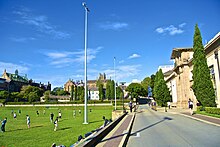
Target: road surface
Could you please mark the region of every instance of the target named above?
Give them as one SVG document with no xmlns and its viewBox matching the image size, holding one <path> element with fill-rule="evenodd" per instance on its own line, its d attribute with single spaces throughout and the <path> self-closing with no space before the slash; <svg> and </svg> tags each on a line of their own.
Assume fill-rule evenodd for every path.
<svg viewBox="0 0 220 147">
<path fill-rule="evenodd" d="M 132 130 L 132 134 L 129 139 L 127 145 L 129 147 L 220 147 L 220 127 L 202 122 L 183 116 L 178 114 L 174 114 L 162 112 L 153 111 L 146 105 L 140 105 L 139 109 L 136 115 L 135 121 Z"/>
</svg>

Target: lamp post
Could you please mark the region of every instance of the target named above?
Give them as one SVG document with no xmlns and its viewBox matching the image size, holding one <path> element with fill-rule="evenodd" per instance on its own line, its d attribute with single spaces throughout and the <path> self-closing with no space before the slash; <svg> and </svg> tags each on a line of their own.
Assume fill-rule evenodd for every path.
<svg viewBox="0 0 220 147">
<path fill-rule="evenodd" d="M 114 56 L 114 82 L 115 80 L 114 85 L 114 87 L 115 91 L 114 89 L 115 93 L 114 92 L 115 99 L 115 111 L 116 109 L 116 75 L 115 66 L 115 62 L 116 58 Z"/>
<path fill-rule="evenodd" d="M 85 62 L 84 60 L 85 64 L 85 69 L 84 73 L 85 71 L 84 75 L 85 73 L 84 78 L 85 83 L 84 88 L 85 86 L 84 90 L 85 88 L 84 99 L 84 123 L 82 124 L 88 124 L 87 109 L 87 34 L 88 22 L 88 18 L 87 16 L 90 11 L 89 11 L 88 7 L 87 7 L 85 2 L 82 3 L 82 4 L 85 9 Z"/>
</svg>

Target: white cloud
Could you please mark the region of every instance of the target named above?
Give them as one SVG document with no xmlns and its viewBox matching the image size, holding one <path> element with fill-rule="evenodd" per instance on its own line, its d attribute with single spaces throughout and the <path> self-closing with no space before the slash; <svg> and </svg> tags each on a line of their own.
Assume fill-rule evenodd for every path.
<svg viewBox="0 0 220 147">
<path fill-rule="evenodd" d="M 104 29 L 105 30 L 120 30 L 128 28 L 128 24 L 123 22 L 108 22 L 100 24 L 100 28 Z"/>
<path fill-rule="evenodd" d="M 173 25 L 171 25 L 167 27 L 160 27 L 155 30 L 156 32 L 160 34 L 164 34 L 168 33 L 170 35 L 174 35 L 183 33 L 185 31 L 182 29 L 186 24 L 187 23 L 183 23 L 181 24 L 177 27 L 176 27 Z"/>
<path fill-rule="evenodd" d="M 0 72 L 1 70 L 3 74 L 3 72 L 6 68 L 6 71 L 10 73 L 14 73 L 16 69 L 20 72 L 19 73 L 27 74 L 26 73 L 28 72 L 29 68 L 25 66 L 12 63 L 2 62 L 0 60 Z"/>
<path fill-rule="evenodd" d="M 137 58 L 141 56 L 137 54 L 133 54 L 127 58 L 130 58 L 128 59 Z"/>
<path fill-rule="evenodd" d="M 45 15 L 41 15 L 37 16 L 33 15 L 31 11 L 28 9 L 23 7 L 22 9 L 15 11 L 13 11 L 13 13 L 21 17 L 19 18 L 21 19 L 14 21 L 21 24 L 24 24 L 32 26 L 38 31 L 49 35 L 53 36 L 53 38 L 58 39 L 65 39 L 70 37 L 70 34 L 67 33 L 62 31 L 57 30 L 57 28 L 51 24 L 49 23 L 48 19 Z"/>
<path fill-rule="evenodd" d="M 120 64 L 126 62 L 124 60 L 120 60 L 119 63 Z"/>
<path fill-rule="evenodd" d="M 9 39 L 13 40 L 11 41 L 23 43 L 30 41 L 36 40 L 36 38 L 32 37 L 23 37 L 15 38 L 17 37 L 13 37 Z"/>
<path fill-rule="evenodd" d="M 186 24 L 187 23 L 183 23 L 179 25 L 180 28 L 184 27 Z"/>
<path fill-rule="evenodd" d="M 81 51 L 72 52 L 68 52 L 64 51 L 60 52 L 58 51 L 43 53 L 45 55 L 49 58 L 51 66 L 52 65 L 54 65 L 59 68 L 69 66 L 74 63 L 83 63 L 85 58 L 84 51 L 85 50 L 79 50 Z M 96 54 L 103 48 L 101 47 L 91 49 L 90 47 L 87 51 L 87 61 L 88 63 L 92 61 L 92 60 L 96 58 Z"/>
</svg>

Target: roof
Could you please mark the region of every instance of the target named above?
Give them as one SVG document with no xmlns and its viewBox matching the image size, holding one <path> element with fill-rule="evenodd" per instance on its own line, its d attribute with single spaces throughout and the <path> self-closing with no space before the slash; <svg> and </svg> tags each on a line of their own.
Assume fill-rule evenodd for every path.
<svg viewBox="0 0 220 147">
<path fill-rule="evenodd" d="M 175 59 L 175 57 L 177 57 L 179 53 L 180 52 L 192 50 L 194 49 L 191 47 L 185 47 L 183 48 L 173 48 L 171 56 L 171 59 Z"/>
<path fill-rule="evenodd" d="M 208 43 L 204 46 L 205 50 L 215 42 L 219 39 L 220 39 L 220 32 L 218 32 Z"/>
<path fill-rule="evenodd" d="M 6 73 L 9 78 L 13 81 L 17 81 L 21 82 L 28 83 L 28 78 L 24 76 L 21 76 L 16 74 Z"/>
</svg>

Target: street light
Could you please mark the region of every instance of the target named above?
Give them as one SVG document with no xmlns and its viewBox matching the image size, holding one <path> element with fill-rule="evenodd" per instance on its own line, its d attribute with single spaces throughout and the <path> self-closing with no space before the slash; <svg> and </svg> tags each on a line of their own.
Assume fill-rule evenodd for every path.
<svg viewBox="0 0 220 147">
<path fill-rule="evenodd" d="M 88 22 L 87 24 L 88 20 L 87 15 L 90 11 L 89 11 L 88 7 L 87 7 L 85 2 L 82 3 L 82 4 L 85 9 L 85 69 L 84 73 L 85 71 L 84 79 L 85 83 L 84 88 L 85 86 L 84 90 L 85 88 L 84 99 L 84 123 L 82 124 L 88 124 L 87 111 L 87 34 Z"/>
<path fill-rule="evenodd" d="M 116 77 L 115 66 L 115 62 L 116 58 L 114 56 L 114 82 L 115 80 L 114 84 L 115 94 L 114 92 L 115 100 L 115 111 L 116 109 Z"/>
</svg>

